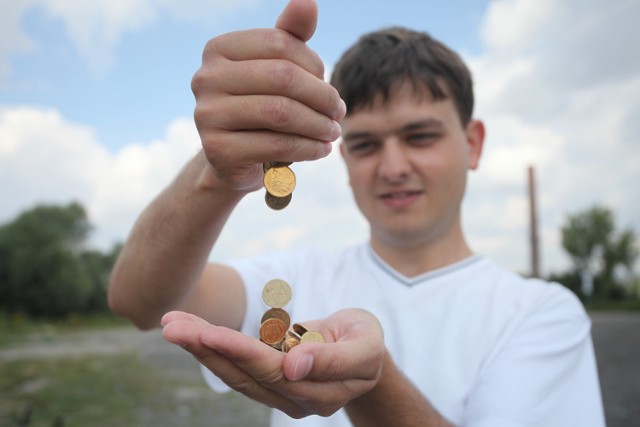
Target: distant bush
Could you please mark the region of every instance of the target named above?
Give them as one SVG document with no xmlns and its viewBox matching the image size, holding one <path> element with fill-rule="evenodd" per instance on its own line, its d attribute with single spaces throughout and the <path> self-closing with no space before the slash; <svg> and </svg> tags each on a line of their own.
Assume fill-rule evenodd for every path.
<svg viewBox="0 0 640 427">
<path fill-rule="evenodd" d="M 36 317 L 59 318 L 75 313 L 106 311 L 106 290 L 109 273 L 121 247 L 117 246 L 108 254 L 86 249 L 86 242 L 91 228 L 84 208 L 79 203 L 72 203 L 65 206 L 38 206 L 22 213 L 12 221 L 0 227 L 0 309 L 8 313 L 21 313 Z"/>
</svg>

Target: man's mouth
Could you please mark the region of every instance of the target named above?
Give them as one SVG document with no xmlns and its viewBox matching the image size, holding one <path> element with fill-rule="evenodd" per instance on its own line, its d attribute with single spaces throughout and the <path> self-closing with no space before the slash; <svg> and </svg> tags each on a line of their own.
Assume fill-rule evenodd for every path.
<svg viewBox="0 0 640 427">
<path fill-rule="evenodd" d="M 403 191 L 384 193 L 380 195 L 380 198 L 388 200 L 397 200 L 415 196 L 420 195 L 423 191 L 419 191 L 415 190 L 417 191 Z"/>
</svg>

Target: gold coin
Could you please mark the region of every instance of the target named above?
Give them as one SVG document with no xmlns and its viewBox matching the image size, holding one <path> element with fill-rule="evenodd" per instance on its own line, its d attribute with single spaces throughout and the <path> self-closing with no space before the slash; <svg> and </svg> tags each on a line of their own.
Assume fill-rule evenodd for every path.
<svg viewBox="0 0 640 427">
<path fill-rule="evenodd" d="M 323 337 L 319 332 L 313 331 L 308 331 L 302 335 L 300 340 L 300 344 L 312 342 L 319 343 L 324 343 L 325 341 Z"/>
<path fill-rule="evenodd" d="M 273 279 L 268 282 L 265 285 L 262 292 L 263 301 L 271 308 L 281 308 L 288 304 L 291 299 L 292 295 L 291 289 L 289 285 L 286 281 L 279 279 Z"/>
<path fill-rule="evenodd" d="M 267 170 L 264 175 L 264 186 L 269 193 L 277 197 L 284 197 L 290 195 L 294 190 L 296 183 L 296 177 L 292 170 L 287 166 L 280 167 L 272 167 Z"/>
<path fill-rule="evenodd" d="M 281 349 L 281 351 L 285 352 L 285 353 L 289 351 L 296 346 L 300 344 L 300 339 L 293 335 L 291 335 L 287 334 L 282 342 Z"/>
<path fill-rule="evenodd" d="M 286 328 L 284 323 L 280 319 L 274 318 L 269 318 L 262 323 L 259 331 L 260 339 L 267 344 L 272 346 L 276 346 L 280 344 L 285 336 L 286 332 Z"/>
<path fill-rule="evenodd" d="M 282 210 L 290 204 L 292 197 L 292 193 L 284 197 L 278 197 L 273 195 L 267 191 L 265 193 L 265 202 L 268 207 L 274 210 Z"/>
<path fill-rule="evenodd" d="M 285 326 L 285 330 L 289 328 L 290 324 L 290 317 L 288 313 L 284 310 L 280 308 L 271 308 L 264 313 L 261 320 L 261 324 L 267 320 L 271 318 L 275 318 L 281 320 Z"/>
</svg>

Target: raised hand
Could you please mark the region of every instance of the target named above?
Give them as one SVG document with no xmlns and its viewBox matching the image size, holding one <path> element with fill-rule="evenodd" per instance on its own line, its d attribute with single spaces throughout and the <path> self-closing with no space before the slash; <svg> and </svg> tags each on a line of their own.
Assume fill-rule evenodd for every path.
<svg viewBox="0 0 640 427">
<path fill-rule="evenodd" d="M 270 161 L 299 161 L 319 159 L 329 154 L 332 146 L 328 143 L 340 137 L 340 127 L 337 122 L 345 115 L 345 107 L 336 90 L 323 80 L 324 66 L 319 56 L 305 44 L 315 31 L 318 13 L 317 6 L 314 0 L 291 0 L 278 19 L 275 28 L 240 31 L 219 36 L 209 41 L 204 50 L 202 65 L 193 78 L 192 89 L 196 98 L 195 120 L 201 138 L 204 151 L 218 178 L 233 189 L 240 191 L 254 191 L 262 186 L 262 163 Z"/>
</svg>

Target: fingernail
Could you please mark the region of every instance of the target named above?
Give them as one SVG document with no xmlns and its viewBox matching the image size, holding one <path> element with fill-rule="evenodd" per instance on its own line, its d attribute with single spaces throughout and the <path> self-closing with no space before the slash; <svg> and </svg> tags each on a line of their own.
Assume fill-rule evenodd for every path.
<svg viewBox="0 0 640 427">
<path fill-rule="evenodd" d="M 313 356 L 310 354 L 301 354 L 298 358 L 295 365 L 293 378 L 291 380 L 296 381 L 306 378 L 309 374 L 312 368 L 313 362 Z"/>
<path fill-rule="evenodd" d="M 333 118 L 336 120 L 340 120 L 345 117 L 347 109 L 346 104 L 344 100 L 340 99 L 340 101 L 338 109 L 335 114 Z"/>
</svg>

